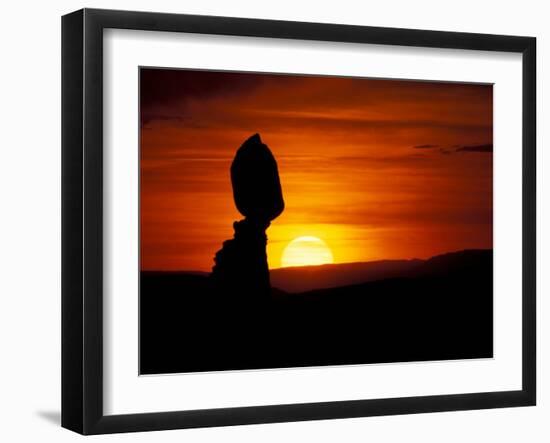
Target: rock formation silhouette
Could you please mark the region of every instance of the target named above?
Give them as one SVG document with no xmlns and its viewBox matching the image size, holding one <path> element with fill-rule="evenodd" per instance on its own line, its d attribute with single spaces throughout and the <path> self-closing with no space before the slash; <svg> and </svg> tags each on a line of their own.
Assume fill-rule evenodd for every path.
<svg viewBox="0 0 550 443">
<path fill-rule="evenodd" d="M 269 295 L 271 290 L 266 250 L 267 240 L 266 230 L 272 221 L 284 211 L 284 203 L 276 160 L 267 146 L 262 141 L 259 134 L 255 134 L 246 140 L 238 150 L 231 166 L 231 180 L 235 205 L 245 219 L 233 223 L 234 237 L 224 242 L 222 248 L 215 255 L 211 278 L 222 293 L 229 293 L 243 300 L 258 300 Z"/>
</svg>

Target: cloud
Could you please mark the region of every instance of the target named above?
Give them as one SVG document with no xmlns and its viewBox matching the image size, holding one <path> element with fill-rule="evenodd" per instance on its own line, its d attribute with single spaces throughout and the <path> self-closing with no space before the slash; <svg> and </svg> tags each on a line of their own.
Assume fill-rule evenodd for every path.
<svg viewBox="0 0 550 443">
<path fill-rule="evenodd" d="M 432 144 L 421 144 L 423 145 L 418 145 L 412 147 L 415 149 L 432 149 L 438 147 L 438 145 Z"/>
<path fill-rule="evenodd" d="M 386 228 L 390 226 L 410 226 L 445 225 L 449 226 L 480 225 L 491 225 L 493 220 L 493 209 L 491 205 L 479 202 L 463 201 L 459 198 L 450 202 L 437 200 L 428 201 L 424 198 L 410 201 L 410 197 L 406 197 L 401 200 L 381 203 L 372 202 L 366 205 L 357 205 L 352 207 L 348 204 L 337 204 L 327 205 L 320 209 L 313 205 L 309 206 L 302 202 L 299 207 L 292 207 L 290 212 L 284 216 L 287 223 L 299 223 L 304 220 L 315 218 L 316 223 L 325 224 L 352 225 L 360 225 L 373 227 Z"/>
<path fill-rule="evenodd" d="M 159 113 L 149 112 L 146 110 L 141 110 L 141 125 L 143 129 L 148 129 L 147 124 L 154 120 L 159 121 L 164 121 L 180 123 L 184 121 L 184 117 L 161 114 Z"/>
<path fill-rule="evenodd" d="M 467 145 L 453 145 L 449 147 L 442 146 L 434 144 L 423 144 L 413 146 L 414 149 L 431 149 L 435 151 L 436 147 L 438 152 L 444 155 L 450 155 L 456 152 L 463 152 L 470 153 L 468 152 L 481 153 L 493 153 L 493 144 Z"/>
<path fill-rule="evenodd" d="M 140 68 L 140 97 L 141 123 L 142 127 L 154 120 L 176 120 L 184 118 L 188 111 L 188 106 L 191 101 L 202 101 L 217 98 L 237 97 L 244 94 L 250 93 L 259 87 L 265 80 L 262 76 L 246 75 L 230 72 L 206 71 L 199 71 L 179 69 Z M 168 116 L 177 114 L 179 116 L 173 119 Z"/>
<path fill-rule="evenodd" d="M 493 145 L 491 142 L 491 144 L 471 145 L 467 145 L 458 147 L 455 152 L 465 152 L 486 153 L 492 153 L 493 151 Z"/>
<path fill-rule="evenodd" d="M 202 100 L 214 97 L 227 96 L 232 96 L 255 89 L 265 80 L 262 76 L 243 75 L 231 72 L 207 71 L 199 71 L 179 69 L 167 69 L 141 68 L 140 73 L 140 98 L 142 107 L 149 107 L 155 105 L 167 105 L 191 99 L 197 99 Z"/>
</svg>

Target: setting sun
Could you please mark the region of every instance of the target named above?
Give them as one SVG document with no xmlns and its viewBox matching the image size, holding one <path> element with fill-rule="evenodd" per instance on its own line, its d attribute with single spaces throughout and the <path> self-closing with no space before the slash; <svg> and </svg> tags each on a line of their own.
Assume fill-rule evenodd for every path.
<svg viewBox="0 0 550 443">
<path fill-rule="evenodd" d="M 284 267 L 307 266 L 327 264 L 333 263 L 333 256 L 331 251 L 327 244 L 322 240 L 316 237 L 310 236 L 302 236 L 291 241 L 286 247 L 283 252 L 281 260 L 281 266 Z"/>
</svg>

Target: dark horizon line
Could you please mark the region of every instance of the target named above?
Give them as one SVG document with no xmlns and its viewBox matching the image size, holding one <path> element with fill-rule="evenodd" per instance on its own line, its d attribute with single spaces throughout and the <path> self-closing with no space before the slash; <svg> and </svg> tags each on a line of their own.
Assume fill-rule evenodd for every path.
<svg viewBox="0 0 550 443">
<path fill-rule="evenodd" d="M 486 251 L 493 251 L 493 247 L 489 248 L 475 248 L 454 250 L 436 254 L 424 259 L 419 258 L 387 259 L 382 259 L 366 261 L 362 261 L 338 263 L 329 263 L 318 265 L 293 266 L 287 267 L 269 268 L 270 272 L 271 270 L 290 269 L 319 268 L 323 267 L 334 266 L 355 265 L 388 262 L 409 261 L 407 262 L 418 261 L 422 261 L 424 262 L 437 257 L 465 252 Z M 183 269 L 176 270 L 158 269 L 140 269 L 140 272 L 157 273 L 182 273 L 203 274 L 207 275 L 211 274 L 211 271 L 207 271 Z"/>
</svg>

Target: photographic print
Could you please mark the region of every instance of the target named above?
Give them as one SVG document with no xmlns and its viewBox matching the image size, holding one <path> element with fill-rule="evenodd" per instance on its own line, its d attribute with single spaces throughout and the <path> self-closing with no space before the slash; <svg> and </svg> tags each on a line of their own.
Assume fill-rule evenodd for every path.
<svg viewBox="0 0 550 443">
<path fill-rule="evenodd" d="M 493 85 L 481 84 L 365 78 L 195 70 L 141 67 L 139 92 L 140 108 L 140 374 L 151 374 L 493 358 Z"/>
<path fill-rule="evenodd" d="M 62 426 L 84 435 L 527 406 L 536 405 L 536 41 L 534 37 L 148 12 L 85 9 L 62 16 L 62 413 Z"/>
</svg>

